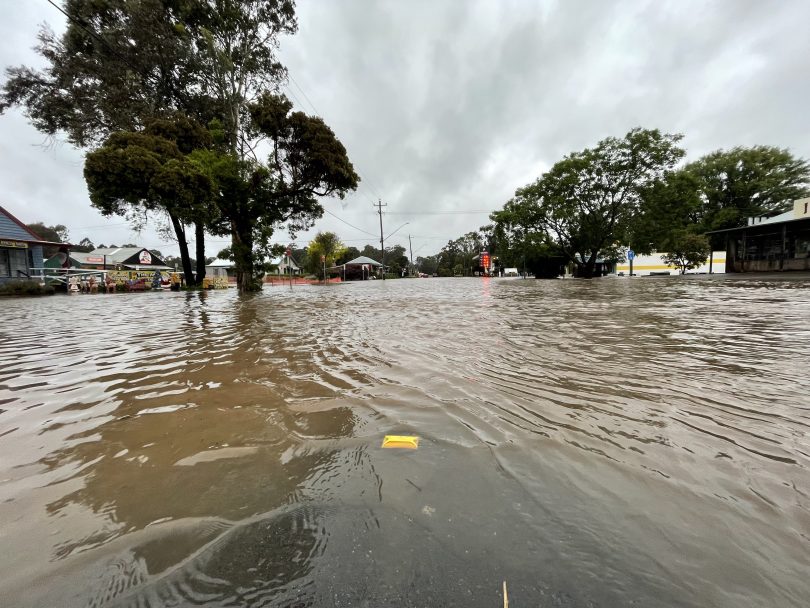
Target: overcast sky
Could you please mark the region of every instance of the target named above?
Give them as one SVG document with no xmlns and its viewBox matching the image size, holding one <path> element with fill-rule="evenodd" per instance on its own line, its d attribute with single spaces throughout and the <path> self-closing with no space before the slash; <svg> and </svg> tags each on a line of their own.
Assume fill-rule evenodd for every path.
<svg viewBox="0 0 810 608">
<path fill-rule="evenodd" d="M 379 222 L 371 204 L 379 197 L 388 205 L 384 221 L 386 234 L 409 221 L 390 241 L 406 245 L 409 232 L 413 237 L 414 257 L 434 253 L 448 240 L 487 223 L 488 211 L 499 208 L 517 188 L 533 180 L 563 155 L 638 126 L 684 133 L 688 161 L 715 149 L 743 145 L 766 144 L 789 148 L 798 156 L 810 159 L 810 43 L 807 32 L 810 4 L 807 0 L 645 1 L 433 0 L 422 1 L 298 0 L 299 34 L 282 40 L 282 59 L 293 77 L 286 92 L 300 110 L 321 114 L 343 142 L 362 180 L 360 190 L 343 201 L 325 200 L 325 208 L 360 231 L 328 215 L 296 242 L 303 244 L 318 230 L 335 230 L 347 244 L 360 247 L 379 238 Z M 121 218 L 106 219 L 91 208 L 82 175 L 83 152 L 65 144 L 43 148 L 44 137 L 28 125 L 21 113 L 12 111 L 0 118 L 0 203 L 25 222 L 65 223 L 73 243 L 88 235 L 96 244 L 132 242 L 174 253 L 177 245 L 165 242 L 150 228 L 136 235 Z M 0 66 L 40 63 L 32 48 L 38 24 L 46 22 L 60 32 L 65 18 L 44 0 L 2 0 L 4 18 L 0 23 Z M 213 239 L 207 244 L 211 255 L 227 244 Z"/>
</svg>

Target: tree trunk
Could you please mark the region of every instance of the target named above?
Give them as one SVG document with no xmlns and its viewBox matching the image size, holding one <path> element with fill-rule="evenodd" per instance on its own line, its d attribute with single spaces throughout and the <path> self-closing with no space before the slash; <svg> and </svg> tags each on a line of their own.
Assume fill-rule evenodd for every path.
<svg viewBox="0 0 810 608">
<path fill-rule="evenodd" d="M 205 265 L 206 265 L 204 235 L 204 226 L 202 222 L 195 222 L 195 229 L 196 253 L 196 277 L 198 285 L 202 285 L 206 274 Z"/>
<path fill-rule="evenodd" d="M 597 251 L 592 251 L 588 259 L 582 267 L 583 274 L 583 278 L 591 278 L 594 276 L 594 272 L 597 258 Z"/>
<path fill-rule="evenodd" d="M 181 222 L 173 213 L 169 212 L 169 216 L 177 238 L 181 256 L 181 260 L 186 283 L 186 285 L 191 286 L 195 285 L 188 248 L 188 244 L 186 240 L 185 229 Z"/>
<path fill-rule="evenodd" d="M 241 293 L 252 292 L 261 290 L 261 283 L 257 280 L 255 271 L 252 248 L 252 233 L 249 227 L 239 225 L 237 222 L 232 222 L 232 252 L 234 260 L 238 291 Z"/>
</svg>

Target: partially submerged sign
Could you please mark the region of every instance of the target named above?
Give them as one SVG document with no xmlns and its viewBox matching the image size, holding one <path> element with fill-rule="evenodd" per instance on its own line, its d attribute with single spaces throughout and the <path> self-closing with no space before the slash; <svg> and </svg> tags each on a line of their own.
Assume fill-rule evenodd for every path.
<svg viewBox="0 0 810 608">
<path fill-rule="evenodd" d="M 409 436 L 389 435 L 384 437 L 381 448 L 418 449 L 419 438 L 416 436 Z"/>
</svg>

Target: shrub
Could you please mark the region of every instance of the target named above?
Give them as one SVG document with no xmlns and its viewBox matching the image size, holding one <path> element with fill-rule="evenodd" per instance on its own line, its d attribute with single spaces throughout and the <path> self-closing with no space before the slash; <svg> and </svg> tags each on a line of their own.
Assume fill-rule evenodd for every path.
<svg viewBox="0 0 810 608">
<path fill-rule="evenodd" d="M 0 283 L 0 295 L 17 296 L 51 295 L 55 293 L 54 287 L 49 285 L 44 285 L 34 280 L 12 280 L 4 283 Z"/>
</svg>

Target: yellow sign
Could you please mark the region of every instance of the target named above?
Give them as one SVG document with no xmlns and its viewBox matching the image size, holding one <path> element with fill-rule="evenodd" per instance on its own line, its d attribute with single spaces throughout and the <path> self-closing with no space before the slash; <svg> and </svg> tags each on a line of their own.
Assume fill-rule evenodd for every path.
<svg viewBox="0 0 810 608">
<path fill-rule="evenodd" d="M 19 248 L 26 249 L 28 248 L 28 244 L 24 242 L 8 240 L 0 240 L 0 247 L 15 248 Z"/>
<path fill-rule="evenodd" d="M 393 448 L 416 449 L 418 448 L 419 438 L 415 436 L 401 436 L 392 435 L 388 436 L 385 436 L 381 448 Z"/>
<path fill-rule="evenodd" d="M 156 271 L 154 270 L 131 270 L 129 271 L 107 271 L 107 275 L 115 282 L 124 282 L 130 280 L 135 280 L 144 279 L 151 283 Z M 160 272 L 161 280 L 165 282 L 169 280 L 170 273 Z"/>
</svg>

